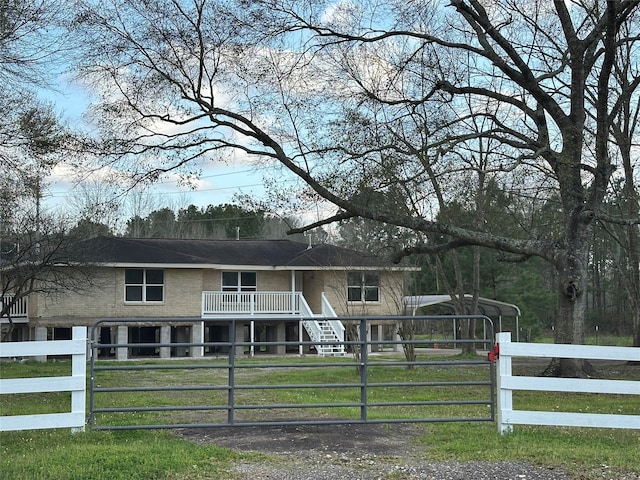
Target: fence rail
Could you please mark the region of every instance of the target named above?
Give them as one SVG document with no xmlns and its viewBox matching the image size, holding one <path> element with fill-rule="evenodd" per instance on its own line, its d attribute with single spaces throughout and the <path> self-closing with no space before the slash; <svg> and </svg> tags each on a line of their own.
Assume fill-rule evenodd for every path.
<svg viewBox="0 0 640 480">
<path fill-rule="evenodd" d="M 0 342 L 0 358 L 25 357 L 39 357 L 45 355 L 72 355 L 71 376 L 31 378 L 0 379 L 0 394 L 15 394 L 57 392 L 71 392 L 71 412 L 23 415 L 0 416 L 0 431 L 7 431 L 56 428 L 70 428 L 74 431 L 84 431 L 86 412 L 86 383 L 87 327 L 72 327 L 72 340 L 20 342 Z"/>
<path fill-rule="evenodd" d="M 512 393 L 517 390 L 640 395 L 640 381 L 538 377 L 512 376 L 512 357 L 565 358 L 601 360 L 640 361 L 640 348 L 522 343 L 511 343 L 511 333 L 499 333 L 496 338 L 499 345 L 499 351 L 497 381 L 497 411 L 498 429 L 500 433 L 512 431 L 514 424 L 613 428 L 640 429 L 640 415 L 602 414 L 571 412 L 558 412 L 514 410 Z"/>
</svg>

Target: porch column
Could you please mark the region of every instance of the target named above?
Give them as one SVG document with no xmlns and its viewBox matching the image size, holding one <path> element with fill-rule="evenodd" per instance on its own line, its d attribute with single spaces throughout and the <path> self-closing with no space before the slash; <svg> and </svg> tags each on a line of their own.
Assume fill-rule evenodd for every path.
<svg viewBox="0 0 640 480">
<path fill-rule="evenodd" d="M 38 341 L 47 341 L 47 327 L 45 327 L 39 326 L 35 328 L 35 340 Z M 47 360 L 47 356 L 45 355 L 40 355 L 42 356 L 37 356 L 33 357 L 34 360 L 40 362 L 46 362 Z"/>
<path fill-rule="evenodd" d="M 241 343 L 245 341 L 244 330 L 245 324 L 240 322 L 236 322 L 236 329 L 235 342 Z M 244 351 L 245 345 L 240 345 L 236 347 L 235 355 L 240 356 L 244 356 Z"/>
<path fill-rule="evenodd" d="M 302 321 L 298 321 L 298 332 L 299 350 L 299 354 L 301 357 L 304 353 L 304 347 L 302 344 L 304 336 L 303 337 L 304 326 Z"/>
<path fill-rule="evenodd" d="M 380 341 L 384 340 L 383 335 L 383 324 L 371 325 L 371 341 Z M 371 352 L 377 352 L 382 351 L 383 344 L 371 344 Z"/>
<path fill-rule="evenodd" d="M 286 342 L 286 326 L 285 322 L 277 322 L 275 326 L 275 330 L 276 342 Z M 276 345 L 276 354 L 281 355 L 286 355 L 286 345 Z"/>
<path fill-rule="evenodd" d="M 400 342 L 401 338 L 398 332 L 398 330 L 397 325 L 394 325 L 393 336 L 393 340 L 396 342 Z M 401 345 L 398 343 L 394 343 L 393 346 L 393 351 L 398 353 L 401 349 Z"/>
<path fill-rule="evenodd" d="M 290 275 L 291 294 L 290 303 L 290 309 L 291 313 L 295 313 L 297 309 L 295 308 L 297 307 L 295 294 L 296 292 L 296 279 L 295 270 L 291 270 Z"/>
<path fill-rule="evenodd" d="M 171 327 L 168 325 L 162 325 L 160 328 L 160 344 L 167 344 L 171 343 Z M 160 349 L 160 359 L 167 359 L 171 357 L 171 347 L 161 346 Z"/>
<path fill-rule="evenodd" d="M 204 322 L 202 321 L 191 326 L 191 336 L 190 343 L 203 343 L 204 335 Z M 196 358 L 200 358 L 204 356 L 204 346 L 193 346 L 193 344 L 190 348 L 190 356 Z"/>
<path fill-rule="evenodd" d="M 128 327 L 125 325 L 121 325 L 117 327 L 117 339 L 116 343 L 120 345 L 121 344 L 128 344 Z M 128 347 L 116 347 L 116 360 L 128 360 Z"/>
</svg>

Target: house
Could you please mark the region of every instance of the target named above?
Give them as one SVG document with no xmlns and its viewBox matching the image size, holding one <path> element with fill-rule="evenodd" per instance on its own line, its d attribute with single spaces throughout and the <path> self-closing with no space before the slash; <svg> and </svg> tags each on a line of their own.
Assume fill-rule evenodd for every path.
<svg viewBox="0 0 640 480">
<path fill-rule="evenodd" d="M 55 298 L 32 296 L 14 311 L 15 339 L 63 339 L 69 337 L 71 325 L 99 325 L 99 344 L 142 344 L 138 347 L 100 349 L 100 355 L 120 359 L 155 356 L 163 358 L 189 356 L 215 355 L 226 347 L 209 346 L 188 348 L 184 343 L 229 342 L 230 318 L 241 320 L 236 329 L 236 341 L 317 341 L 316 352 L 321 355 L 344 354 L 344 345 L 323 345 L 333 340 L 340 343 L 345 337 L 345 325 L 335 317 L 355 315 L 397 315 L 402 313 L 405 275 L 414 268 L 389 264 L 379 258 L 327 244 L 311 245 L 289 240 L 202 240 L 108 237 L 97 237 L 81 244 L 67 263 L 79 264 L 89 271 L 92 281 L 81 291 L 70 292 Z M 384 321 L 372 327 L 372 337 L 382 339 Z M 277 354 L 288 353 L 286 344 L 264 349 Z M 173 346 L 149 347 L 148 343 L 177 344 Z"/>
</svg>

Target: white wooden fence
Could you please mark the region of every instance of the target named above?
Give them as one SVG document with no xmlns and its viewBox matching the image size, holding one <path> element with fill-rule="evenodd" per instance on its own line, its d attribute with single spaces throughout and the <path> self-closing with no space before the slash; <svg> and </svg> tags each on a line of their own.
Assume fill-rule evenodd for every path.
<svg viewBox="0 0 640 480">
<path fill-rule="evenodd" d="M 86 412 L 86 383 L 87 327 L 72 327 L 72 340 L 19 342 L 0 342 L 0 358 L 23 357 L 40 357 L 44 355 L 72 355 L 72 369 L 71 376 L 6 379 L 0 379 L 0 394 L 11 394 L 71 391 L 71 411 L 62 413 L 5 416 L 0 416 L 0 431 L 59 428 L 70 428 L 74 431 L 84 431 Z"/>
<path fill-rule="evenodd" d="M 640 429 L 640 415 L 607 414 L 514 410 L 513 405 L 512 392 L 516 390 L 640 395 L 640 381 L 540 377 L 512 376 L 512 357 L 565 358 L 628 361 L 640 361 L 640 348 L 526 343 L 511 343 L 511 333 L 498 333 L 497 338 L 499 349 L 497 384 L 497 415 L 499 433 L 512 431 L 514 424 L 613 428 Z"/>
</svg>

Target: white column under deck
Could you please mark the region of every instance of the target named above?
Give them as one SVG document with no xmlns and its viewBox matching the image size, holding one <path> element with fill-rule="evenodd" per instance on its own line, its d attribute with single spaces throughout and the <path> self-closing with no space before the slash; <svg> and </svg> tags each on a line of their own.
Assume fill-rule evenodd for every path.
<svg viewBox="0 0 640 480">
<path fill-rule="evenodd" d="M 294 296 L 296 291 L 296 270 L 291 270 L 290 274 L 292 279 L 290 280 L 292 296 L 291 295 L 292 308 L 292 312 L 294 307 L 294 303 L 296 300 Z M 298 321 L 298 334 L 299 350 L 299 354 L 301 357 L 304 353 L 304 348 L 302 344 L 303 340 L 303 333 L 304 327 L 302 321 Z"/>
<path fill-rule="evenodd" d="M 128 327 L 125 325 L 118 325 L 117 328 L 117 344 L 128 344 Z M 116 360 L 128 360 L 128 347 L 116 347 Z"/>
<path fill-rule="evenodd" d="M 200 343 L 204 342 L 204 338 L 205 328 L 204 321 L 202 321 L 197 324 L 194 324 L 191 329 L 191 339 L 190 339 L 192 343 Z M 190 356 L 195 358 L 199 358 L 204 356 L 204 346 L 192 346 L 190 350 Z"/>
<path fill-rule="evenodd" d="M 35 328 L 35 341 L 47 341 L 48 337 L 48 331 L 47 327 L 39 326 Z M 35 361 L 42 362 L 47 362 L 47 356 L 45 355 L 33 356 Z"/>
<path fill-rule="evenodd" d="M 160 344 L 167 344 L 171 343 L 171 325 L 162 325 L 160 328 Z M 165 359 L 170 358 L 171 354 L 171 347 L 165 346 L 160 347 L 160 358 Z"/>
<path fill-rule="evenodd" d="M 250 322 L 250 340 L 251 344 L 250 349 L 250 357 L 253 357 L 255 353 L 254 347 L 255 335 L 255 323 L 252 319 Z"/>
<path fill-rule="evenodd" d="M 291 270 L 290 273 L 291 296 L 291 311 L 293 312 L 295 309 L 295 303 L 296 299 L 295 297 L 296 287 L 295 270 Z"/>
<path fill-rule="evenodd" d="M 304 327 L 302 321 L 298 321 L 298 333 L 299 339 L 298 337 L 299 345 L 299 354 L 301 357 L 304 353 L 304 346 L 302 345 L 303 339 L 303 333 Z"/>
</svg>

